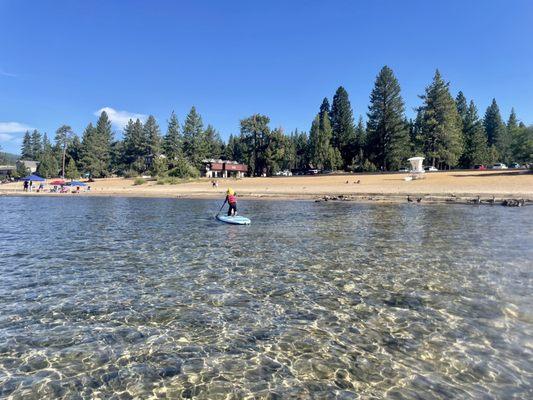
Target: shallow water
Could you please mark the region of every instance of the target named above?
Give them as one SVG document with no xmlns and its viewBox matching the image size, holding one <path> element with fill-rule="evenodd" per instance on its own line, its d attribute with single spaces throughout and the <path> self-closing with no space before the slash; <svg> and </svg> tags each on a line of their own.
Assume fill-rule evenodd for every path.
<svg viewBox="0 0 533 400">
<path fill-rule="evenodd" d="M 229 226 L 212 219 L 221 202 L 160 199 L 102 198 L 0 198 L 0 396 L 14 399 L 89 398 L 189 398 L 208 399 L 273 398 L 361 399 L 533 398 L 533 207 L 516 209 L 482 206 L 381 205 L 334 203 L 241 201 L 242 214 L 252 218 L 252 226 Z"/>
</svg>

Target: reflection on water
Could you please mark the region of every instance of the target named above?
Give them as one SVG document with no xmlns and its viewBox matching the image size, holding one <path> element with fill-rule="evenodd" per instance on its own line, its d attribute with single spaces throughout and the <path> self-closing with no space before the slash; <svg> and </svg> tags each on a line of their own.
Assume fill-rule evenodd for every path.
<svg viewBox="0 0 533 400">
<path fill-rule="evenodd" d="M 96 198 L 4 198 L 0 200 L 0 396 L 17 399 L 80 398 L 196 398 L 200 399 L 281 398 L 444 398 L 531 398 L 533 391 L 532 233 L 533 208 L 515 209 L 491 207 L 338 204 L 298 202 L 241 202 L 242 212 L 253 219 L 251 227 L 228 226 L 212 220 L 218 202 L 160 199 Z"/>
</svg>

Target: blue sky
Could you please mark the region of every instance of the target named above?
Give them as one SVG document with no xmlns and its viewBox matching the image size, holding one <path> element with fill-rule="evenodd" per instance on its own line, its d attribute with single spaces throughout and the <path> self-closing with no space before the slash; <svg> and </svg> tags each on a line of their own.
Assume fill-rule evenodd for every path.
<svg viewBox="0 0 533 400">
<path fill-rule="evenodd" d="M 418 96 L 430 82 L 437 67 L 450 83 L 453 95 L 459 90 L 476 102 L 481 116 L 493 97 L 497 99 L 505 119 L 513 106 L 521 120 L 528 124 L 533 122 L 533 1 L 524 0 L 500 1 L 261 1 L 88 1 L 42 1 L 0 0 L 0 144 L 4 151 L 19 152 L 23 131 L 27 126 L 53 135 L 58 126 L 69 123 L 79 135 L 88 123 L 96 119 L 95 113 L 102 108 L 110 108 L 117 137 L 121 136 L 121 124 L 132 114 L 155 115 L 164 131 L 169 114 L 174 109 L 181 123 L 192 105 L 196 106 L 206 123 L 214 125 L 224 138 L 239 131 L 239 120 L 255 113 L 270 115 L 272 127 L 281 126 L 288 132 L 296 128 L 307 131 L 324 96 L 331 98 L 338 85 L 343 85 L 349 93 L 356 119 L 367 112 L 369 95 L 376 75 L 383 65 L 389 65 L 398 77 L 409 117 L 420 103 Z"/>
</svg>

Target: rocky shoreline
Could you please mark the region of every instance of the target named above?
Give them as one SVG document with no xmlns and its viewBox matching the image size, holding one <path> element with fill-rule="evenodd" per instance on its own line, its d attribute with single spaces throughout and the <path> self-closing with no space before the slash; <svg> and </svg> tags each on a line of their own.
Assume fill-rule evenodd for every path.
<svg viewBox="0 0 533 400">
<path fill-rule="evenodd" d="M 327 195 L 319 197 L 315 202 L 340 201 L 350 201 L 355 202 L 359 201 L 368 202 L 415 203 L 422 204 L 459 204 L 482 205 L 500 205 L 508 207 L 519 207 L 529 205 L 533 205 L 533 199 L 529 198 L 505 196 L 484 196 L 478 195 L 472 196 L 444 195 L 430 195 L 432 194 L 422 195 L 419 194 L 411 195 L 344 195 Z"/>
</svg>

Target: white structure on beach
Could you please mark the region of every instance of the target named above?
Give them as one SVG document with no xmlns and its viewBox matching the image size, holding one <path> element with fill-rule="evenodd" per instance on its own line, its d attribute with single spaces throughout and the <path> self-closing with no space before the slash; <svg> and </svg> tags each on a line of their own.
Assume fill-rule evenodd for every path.
<svg viewBox="0 0 533 400">
<path fill-rule="evenodd" d="M 413 157 L 408 159 L 411 165 L 411 174 L 410 176 L 405 178 L 405 180 L 411 180 L 420 179 L 424 178 L 424 174 L 425 172 L 423 166 L 424 157 Z"/>
</svg>

